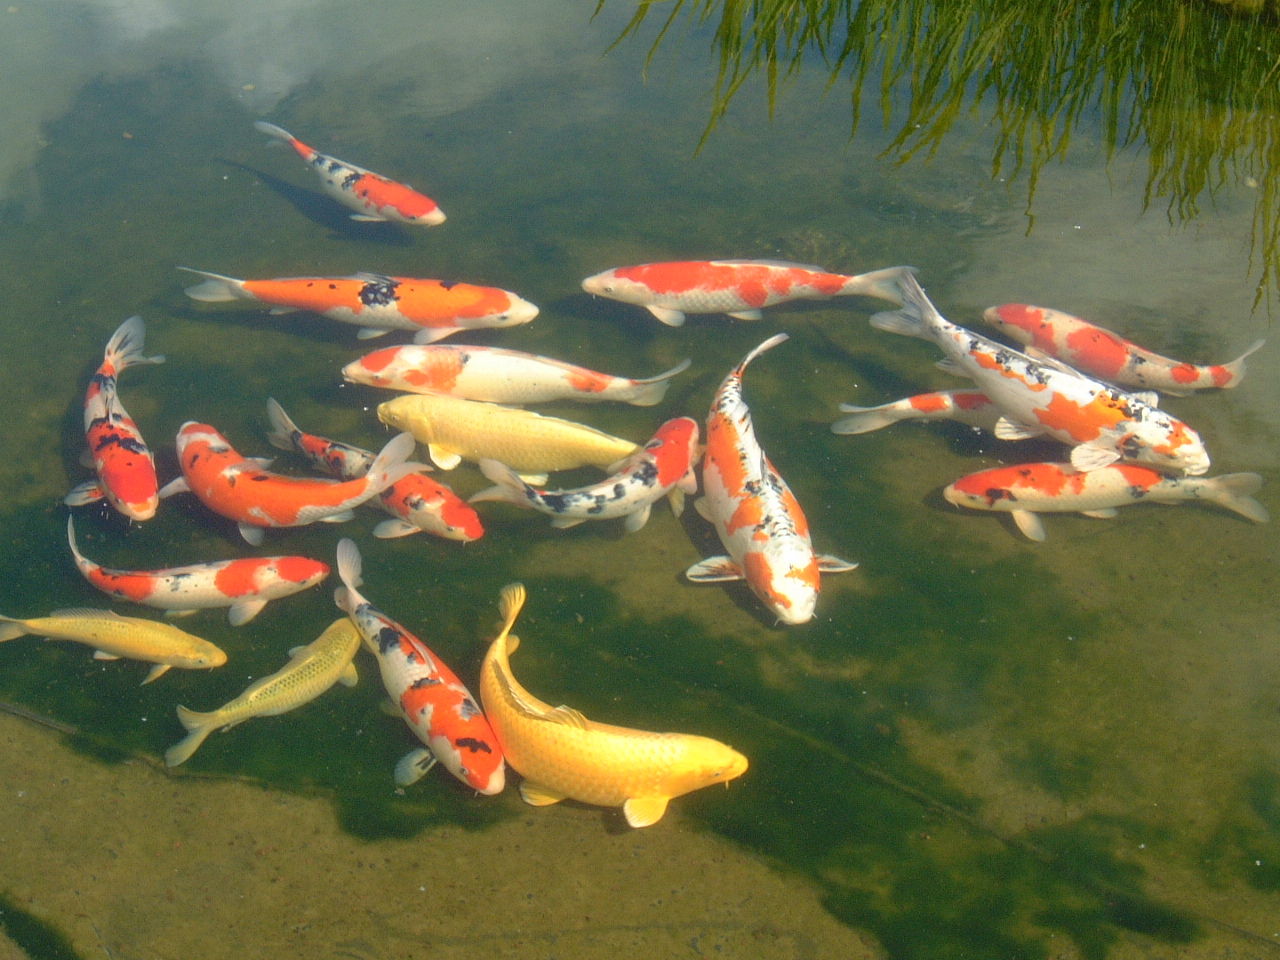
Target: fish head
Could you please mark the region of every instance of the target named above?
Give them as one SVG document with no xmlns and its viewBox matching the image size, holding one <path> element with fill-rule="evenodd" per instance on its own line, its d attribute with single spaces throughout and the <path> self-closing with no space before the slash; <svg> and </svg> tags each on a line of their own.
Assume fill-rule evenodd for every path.
<svg viewBox="0 0 1280 960">
<path fill-rule="evenodd" d="M 674 766 L 670 783 L 672 788 L 671 796 L 677 796 L 714 784 L 725 784 L 745 773 L 749 765 L 747 757 L 725 744 L 708 737 L 686 735 L 682 737 L 685 748 L 681 757 Z"/>
<path fill-rule="evenodd" d="M 1153 409 L 1143 420 L 1131 425 L 1131 430 L 1120 439 L 1118 446 L 1125 460 L 1141 464 L 1163 472 L 1182 473 L 1191 476 L 1204 475 L 1210 467 L 1210 457 L 1199 434 L 1183 421 Z"/>
<path fill-rule="evenodd" d="M 506 308 L 491 319 L 491 326 L 502 328 L 526 324 L 536 318 L 539 313 L 539 308 L 534 304 L 515 294 L 508 294 L 509 302 Z"/>
<path fill-rule="evenodd" d="M 1009 303 L 985 309 L 983 315 L 984 321 L 990 326 L 1025 344 L 1046 324 L 1046 311 L 1039 307 L 1018 303 Z"/>
<path fill-rule="evenodd" d="M 618 269 L 610 269 L 584 279 L 581 284 L 584 291 L 594 295 L 630 304 L 647 305 L 654 302 L 654 294 L 649 285 L 626 276 Z"/>
<path fill-rule="evenodd" d="M 676 485 L 686 478 L 692 478 L 694 465 L 699 447 L 699 427 L 697 421 L 687 417 L 678 417 L 664 422 L 645 447 L 645 451 L 651 455 L 658 470 L 658 484 L 664 488 Z"/>
<path fill-rule="evenodd" d="M 213 644 L 198 638 L 192 637 L 193 642 L 189 649 L 181 659 L 181 666 L 190 669 L 210 669 L 224 665 L 227 661 L 227 654 L 220 648 Z"/>
<path fill-rule="evenodd" d="M 298 585 L 300 589 L 305 589 L 318 583 L 327 577 L 331 571 L 327 563 L 300 556 L 285 556 L 277 559 L 274 565 L 276 573 L 284 580 Z"/>
<path fill-rule="evenodd" d="M 764 550 L 748 552 L 743 558 L 744 573 L 748 585 L 775 616 L 780 624 L 795 625 L 807 623 L 814 615 L 819 589 L 819 563 L 811 547 L 792 538 L 772 544 Z"/>
<path fill-rule="evenodd" d="M 1000 476 L 1003 469 L 979 471 L 960 478 L 947 486 L 942 493 L 943 499 L 954 506 L 980 510 L 992 510 L 1013 509 L 1016 505 L 1017 497 L 1006 477 Z"/>
</svg>

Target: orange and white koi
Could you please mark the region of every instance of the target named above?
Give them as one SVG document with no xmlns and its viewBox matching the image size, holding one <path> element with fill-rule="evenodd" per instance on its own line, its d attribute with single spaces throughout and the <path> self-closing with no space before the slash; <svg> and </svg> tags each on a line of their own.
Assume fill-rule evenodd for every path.
<svg viewBox="0 0 1280 960">
<path fill-rule="evenodd" d="M 432 226 L 442 224 L 447 217 L 435 201 L 407 185 L 317 151 L 278 126 L 264 121 L 257 121 L 254 125 L 257 130 L 289 144 L 320 178 L 324 191 L 343 205 L 356 211 L 350 218 L 359 221 L 389 221 L 406 224 Z"/>
<path fill-rule="evenodd" d="M 487 651 L 481 670 L 480 697 L 509 764 L 525 779 L 520 785 L 521 798 L 532 806 L 545 806 L 566 799 L 622 809 L 626 821 L 633 829 L 651 825 L 663 817 L 671 799 L 713 784 L 725 784 L 747 771 L 748 759 L 724 743 L 704 736 L 671 732 L 652 732 L 591 721 L 576 709 L 565 705 L 554 707 L 531 694 L 513 677 L 508 657 L 521 642 L 510 631 L 525 599 L 525 589 L 518 582 L 502 589 L 500 608 L 504 624 Z"/>
<path fill-rule="evenodd" d="M 838 409 L 851 415 L 834 422 L 831 426 L 832 433 L 845 435 L 871 432 L 904 420 L 930 421 L 947 420 L 958 422 L 974 428 L 993 431 L 996 423 L 1002 414 L 986 394 L 976 390 L 954 390 L 933 392 L 916 395 L 873 407 L 864 407 L 841 403 Z"/>
<path fill-rule="evenodd" d="M 572 489 L 551 491 L 537 488 L 521 479 L 514 470 L 495 460 L 481 460 L 478 465 L 486 477 L 497 485 L 471 495 L 468 502 L 501 501 L 531 508 L 552 517 L 552 527 L 569 528 L 585 521 L 623 518 L 626 532 L 638 531 L 648 520 L 652 505 L 664 496 L 670 497 L 673 511 L 680 516 L 685 495 L 696 492 L 696 479 L 692 470 L 698 444 L 698 424 L 689 417 L 680 417 L 668 421 L 636 452 L 624 460 L 618 470 L 599 483 Z"/>
<path fill-rule="evenodd" d="M 191 614 L 200 609 L 227 607 L 230 625 L 239 626 L 252 620 L 270 601 L 294 594 L 315 585 L 329 575 L 329 567 L 326 563 L 299 556 L 281 556 L 235 559 L 153 570 L 125 570 L 104 567 L 81 555 L 76 542 L 73 520 L 69 516 L 67 528 L 69 546 L 78 569 L 90 584 L 112 597 L 164 610 L 171 616 Z"/>
<path fill-rule="evenodd" d="M 125 410 L 118 397 L 117 378 L 120 372 L 133 365 L 164 363 L 164 356 L 142 356 L 145 331 L 141 317 L 133 316 L 122 323 L 109 340 L 102 363 L 91 379 L 84 399 L 84 425 L 89 458 L 98 478 L 78 485 L 63 500 L 69 506 L 83 506 L 105 498 L 115 509 L 131 520 L 142 521 L 153 517 L 158 504 L 158 484 L 153 455 L 143 439 L 136 423 Z"/>
<path fill-rule="evenodd" d="M 825 299 L 835 296 L 860 295 L 901 303 L 895 279 L 904 268 L 897 267 L 851 276 L 827 272 L 818 267 L 770 260 L 667 261 L 614 268 L 583 279 L 582 286 L 587 293 L 645 307 L 662 323 L 680 327 L 689 313 L 725 313 L 736 319 L 756 320 L 761 318 L 761 308 L 796 299 Z"/>
<path fill-rule="evenodd" d="M 1179 361 L 1157 354 L 1088 321 L 1057 310 L 1019 303 L 1010 303 L 985 309 L 983 318 L 988 324 L 1028 348 L 1028 353 L 1055 358 L 1086 374 L 1123 387 L 1154 390 L 1177 395 L 1208 388 L 1228 389 L 1237 385 L 1245 373 L 1245 359 L 1265 343 L 1259 339 L 1239 357 L 1229 363 L 1202 365 Z"/>
<path fill-rule="evenodd" d="M 440 393 L 472 400 L 514 404 L 546 402 L 564 399 L 585 402 L 611 400 L 646 407 L 662 401 L 672 378 L 687 369 L 691 361 L 686 360 L 667 371 L 649 379 L 623 378 L 521 351 L 493 347 L 436 344 L 423 346 L 401 346 L 378 350 L 346 365 L 341 373 L 348 382 L 413 393 Z"/>
<path fill-rule="evenodd" d="M 454 541 L 471 542 L 483 536 L 483 526 L 476 511 L 445 485 L 420 472 L 401 478 L 378 494 L 375 504 L 395 518 L 383 521 L 374 528 L 373 535 L 379 538 L 393 538 L 423 532 Z M 266 438 L 274 447 L 297 452 L 314 464 L 342 479 L 356 479 L 366 475 L 375 456 L 368 450 L 324 437 L 302 432 L 274 399 L 268 399 L 268 415 L 272 429 Z"/>
<path fill-rule="evenodd" d="M 466 330 L 510 327 L 530 322 L 538 315 L 538 308 L 515 294 L 498 288 L 442 280 L 395 277 L 363 272 L 350 277 L 297 277 L 254 280 L 242 280 L 185 267 L 178 268 L 205 278 L 203 282 L 184 290 L 188 296 L 200 302 L 257 301 L 272 305 L 272 315 L 304 310 L 359 327 L 358 338 L 367 339 L 395 330 L 414 330 L 414 343 L 427 344 Z"/>
<path fill-rule="evenodd" d="M 742 579 L 779 621 L 789 624 L 803 624 L 812 618 L 819 590 L 820 573 L 847 572 L 858 565 L 830 555 L 815 555 L 806 518 L 795 496 L 758 443 L 748 406 L 742 396 L 742 378 L 748 364 L 756 357 L 789 338 L 779 333 L 754 348 L 723 380 L 713 400 L 706 427 L 706 450 L 703 463 L 704 496 L 695 504 L 702 516 L 713 523 L 728 555 L 708 558 L 688 568 L 685 576 L 693 582 L 718 582 Z"/>
<path fill-rule="evenodd" d="M 947 356 L 940 367 L 970 377 L 1003 413 L 994 430 L 996 437 L 1011 440 L 1046 435 L 1072 446 L 1071 464 L 1081 471 L 1097 469 L 1122 459 L 1165 471 L 1199 475 L 1206 473 L 1211 462 L 1200 437 L 1189 425 L 1157 408 L 1155 394 L 1143 395 L 1125 392 L 1079 373 L 1055 361 L 1041 361 L 945 320 L 926 296 L 913 275 L 907 272 L 901 279 L 905 307 L 900 311 L 873 315 L 870 322 L 878 329 L 934 341 Z"/>
<path fill-rule="evenodd" d="M 1037 514 L 1045 512 L 1077 512 L 1092 517 L 1114 517 L 1117 508 L 1140 502 L 1176 503 L 1197 500 L 1213 502 L 1261 524 L 1270 520 L 1266 508 L 1251 496 L 1261 487 L 1262 478 L 1257 473 L 1236 473 L 1210 477 L 1169 477 L 1144 466 L 1118 463 L 1084 473 L 1065 463 L 1028 463 L 984 470 L 963 477 L 946 487 L 942 495 L 951 504 L 972 509 L 1008 512 L 1019 530 L 1032 541 L 1045 540 L 1044 526 Z"/>
<path fill-rule="evenodd" d="M 103 660 L 130 659 L 153 663 L 152 668 L 141 683 L 150 683 L 173 667 L 185 669 L 211 669 L 225 664 L 227 657 L 222 649 L 171 624 L 120 615 L 108 610 L 88 609 L 65 609 L 56 611 L 45 617 L 21 619 L 0 615 L 0 643 L 28 634 L 82 643 L 94 648 L 94 659 Z"/>
<path fill-rule="evenodd" d="M 366 648 L 376 656 L 385 688 L 408 725 L 426 747 L 409 752 L 395 767 L 396 784 L 404 787 L 418 780 L 438 761 L 456 777 L 484 795 L 499 794 L 505 786 L 505 763 L 499 742 L 477 703 L 456 675 L 419 638 L 371 604 L 357 589 L 361 582 L 361 556 L 354 542 L 344 537 L 337 546 L 337 569 L 344 586 L 335 592 L 335 603 L 345 611 L 362 635 Z"/>
<path fill-rule="evenodd" d="M 182 425 L 177 438 L 177 452 L 183 475 L 161 489 L 161 497 L 189 491 L 214 512 L 236 521 L 243 539 L 256 546 L 262 542 L 264 528 L 300 526 L 315 522 L 340 522 L 351 518 L 353 509 L 404 476 L 422 468 L 421 464 L 405 462 L 413 451 L 413 438 L 406 434 L 396 435 L 378 454 L 365 477 L 345 481 L 285 476 L 267 471 L 263 460 L 243 458 L 217 430 L 207 424 L 190 421 Z"/>
</svg>

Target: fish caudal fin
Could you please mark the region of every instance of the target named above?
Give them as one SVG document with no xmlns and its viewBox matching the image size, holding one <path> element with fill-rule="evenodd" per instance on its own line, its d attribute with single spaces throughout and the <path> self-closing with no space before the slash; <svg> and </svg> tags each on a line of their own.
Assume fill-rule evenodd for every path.
<svg viewBox="0 0 1280 960">
<path fill-rule="evenodd" d="M 686 359 L 669 370 L 654 377 L 635 381 L 634 389 L 626 396 L 626 402 L 638 406 L 652 406 L 657 404 L 663 399 L 672 379 L 679 374 L 685 371 L 691 364 L 691 359 Z"/>
<path fill-rule="evenodd" d="M 351 538 L 344 538 L 337 544 L 336 557 L 336 566 L 339 578 L 350 593 L 362 584 L 362 561 L 359 549 Z M 344 606 L 340 601 L 339 605 Z"/>
<path fill-rule="evenodd" d="M 0 615 L 0 642 L 4 642 L 10 640 L 23 636 L 29 632 L 22 621 Z"/>
<path fill-rule="evenodd" d="M 317 152 L 311 147 L 300 140 L 286 130 L 276 125 L 266 121 L 256 121 L 253 126 L 260 132 L 289 144 L 303 159 L 308 159 Z"/>
<path fill-rule="evenodd" d="M 877 313 L 870 318 L 870 324 L 876 329 L 908 336 L 930 339 L 929 326 L 926 320 L 941 316 L 925 294 L 912 272 L 899 272 L 898 282 L 903 310 Z"/>
<path fill-rule="evenodd" d="M 1269 523 L 1269 513 L 1263 505 L 1251 496 L 1261 488 L 1262 478 L 1258 473 L 1243 472 L 1222 475 L 1204 480 L 1202 488 L 1202 497 L 1239 514 L 1257 523 Z"/>
<path fill-rule="evenodd" d="M 216 714 L 196 712 L 180 705 L 176 708 L 178 717 L 189 735 L 165 751 L 165 762 L 167 767 L 174 767 L 188 760 L 204 741 L 217 727 Z"/>
<path fill-rule="evenodd" d="M 268 442 L 280 449 L 292 451 L 296 451 L 297 447 L 294 442 L 294 437 L 301 435 L 301 432 L 285 412 L 280 404 L 272 398 L 267 399 L 267 412 L 271 430 L 265 435 Z"/>
<path fill-rule="evenodd" d="M 1265 343 L 1265 339 L 1260 339 L 1254 342 L 1240 357 L 1222 366 L 1231 377 L 1222 384 L 1223 390 L 1235 387 L 1243 377 L 1245 372 L 1245 362 L 1248 357 L 1262 347 Z"/>
<path fill-rule="evenodd" d="M 747 366 L 758 356 L 789 339 L 789 333 L 779 333 L 762 342 L 750 351 L 736 367 L 731 375 L 741 379 Z"/>
<path fill-rule="evenodd" d="M 505 641 L 508 651 L 514 650 L 518 644 L 518 640 L 510 632 L 526 600 L 527 595 L 524 585 L 518 581 L 504 586 L 500 592 L 499 611 L 503 621 L 498 636 L 494 639 Z"/>
<path fill-rule="evenodd" d="M 872 297 L 898 304 L 903 304 L 902 279 L 905 275 L 914 275 L 915 268 L 908 266 L 896 266 L 849 277 L 838 293 L 842 295 L 858 295 Z"/>
<path fill-rule="evenodd" d="M 532 489 L 509 467 L 496 460 L 490 459 L 483 459 L 478 462 L 479 468 L 485 477 L 495 484 L 470 496 L 467 502 L 496 501 L 528 506 Z"/>
<path fill-rule="evenodd" d="M 243 280 L 181 266 L 178 269 L 206 278 L 203 282 L 185 289 L 186 296 L 201 302 L 223 302 L 235 300 L 253 300 L 257 299 L 245 288 Z"/>
<path fill-rule="evenodd" d="M 162 355 L 147 357 L 142 354 L 145 336 L 145 330 L 142 318 L 136 315 L 129 318 L 122 323 L 109 340 L 104 353 L 104 362 L 110 362 L 118 373 L 131 365 L 162 363 L 166 360 Z"/>
</svg>

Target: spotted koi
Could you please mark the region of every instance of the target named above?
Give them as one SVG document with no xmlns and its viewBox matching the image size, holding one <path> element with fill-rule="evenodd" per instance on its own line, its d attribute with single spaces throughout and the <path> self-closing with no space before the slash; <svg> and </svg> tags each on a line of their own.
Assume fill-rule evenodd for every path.
<svg viewBox="0 0 1280 960">
<path fill-rule="evenodd" d="M 671 326 L 682 326 L 688 313 L 723 313 L 740 320 L 760 320 L 761 308 L 796 299 L 825 299 L 835 296 L 859 295 L 884 299 L 900 304 L 896 279 L 904 267 L 894 267 L 854 276 L 826 272 L 818 267 L 768 260 L 669 261 L 614 268 L 583 279 L 582 286 L 587 293 L 645 307 L 661 322 Z"/>
<path fill-rule="evenodd" d="M 415 343 L 428 344 L 465 330 L 511 327 L 530 322 L 539 312 L 537 307 L 513 293 L 497 288 L 449 281 L 388 276 L 366 272 L 347 277 L 301 277 L 255 280 L 243 280 L 185 267 L 178 268 L 206 279 L 184 291 L 191 298 L 202 302 L 257 301 L 271 305 L 273 315 L 304 309 L 360 328 L 357 337 L 365 340 L 395 330 L 413 330 Z"/>
<path fill-rule="evenodd" d="M 417 781 L 439 761 L 450 773 L 482 794 L 491 795 L 501 792 L 505 784 L 505 764 L 501 747 L 482 711 L 460 679 L 419 638 L 371 604 L 357 589 L 361 583 L 361 556 L 354 542 L 345 538 L 337 546 L 337 569 L 344 586 L 335 592 L 335 603 L 345 611 L 362 635 L 366 647 L 377 659 L 385 688 L 408 725 L 425 746 L 409 753 L 396 765 L 395 780 L 402 787 Z"/>
<path fill-rule="evenodd" d="M 379 523 L 373 530 L 374 537 L 391 538 L 424 532 L 454 541 L 471 542 L 483 536 L 483 526 L 476 511 L 446 486 L 424 473 L 411 473 L 378 493 L 376 504 L 393 518 Z M 272 428 L 266 439 L 275 447 L 298 453 L 320 468 L 342 479 L 351 480 L 366 476 L 375 455 L 368 450 L 324 437 L 302 432 L 274 399 L 268 399 L 268 415 Z"/>
<path fill-rule="evenodd" d="M 1264 345 L 1264 340 L 1258 340 L 1239 357 L 1229 363 L 1201 365 L 1175 360 L 1147 350 L 1093 323 L 1060 311 L 1021 303 L 1009 303 L 984 310 L 984 320 L 996 329 L 1028 348 L 1028 353 L 1055 358 L 1088 375 L 1122 387 L 1159 391 L 1175 395 L 1211 388 L 1229 389 L 1237 385 L 1244 375 L 1246 358 Z"/>
<path fill-rule="evenodd" d="M 1078 470 L 1089 472 L 1122 459 L 1164 471 L 1200 475 L 1207 471 L 1211 462 L 1200 437 L 1189 425 L 1157 408 L 1155 395 L 1128 393 L 1086 376 L 1056 361 L 1041 361 L 957 325 L 942 317 L 909 272 L 901 278 L 905 307 L 900 311 L 873 315 L 870 323 L 878 329 L 934 341 L 947 356 L 940 366 L 971 378 L 1002 412 L 994 431 L 998 438 L 1011 440 L 1046 435 L 1072 446 L 1071 463 Z"/>
<path fill-rule="evenodd" d="M 840 403 L 839 410 L 852 415 L 836 421 L 830 426 L 833 433 L 846 435 L 870 432 L 904 420 L 932 421 L 939 420 L 951 420 L 978 429 L 993 431 L 1001 412 L 983 392 L 975 390 L 953 390 L 921 394 L 873 407 L 864 407 Z"/>
<path fill-rule="evenodd" d="M 436 226 L 443 223 L 446 217 L 435 201 L 407 185 L 317 151 L 278 126 L 259 120 L 254 127 L 263 133 L 288 143 L 320 179 L 324 192 L 356 213 L 351 214 L 352 220 L 377 222 L 388 221 L 412 225 Z"/>
<path fill-rule="evenodd" d="M 830 555 L 815 555 L 806 518 L 795 496 L 758 443 L 748 407 L 742 396 L 742 377 L 750 361 L 789 338 L 779 333 L 757 346 L 726 376 L 716 392 L 707 420 L 703 478 L 705 494 L 695 505 L 702 516 L 714 525 L 728 555 L 708 558 L 687 569 L 686 577 L 693 582 L 718 582 L 742 579 L 772 613 L 783 623 L 800 624 L 812 619 L 819 590 L 819 574 L 847 571 L 858 565 Z"/>
<path fill-rule="evenodd" d="M 142 521 L 153 517 L 158 505 L 158 483 L 153 456 L 136 423 L 123 407 L 117 394 L 117 379 L 120 372 L 133 365 L 164 363 L 164 356 L 147 357 L 142 354 L 145 332 L 141 317 L 133 316 L 123 322 L 108 341 L 102 363 L 91 378 L 85 395 L 83 420 L 89 456 L 97 478 L 77 485 L 63 500 L 69 506 L 83 506 L 105 498 L 112 507 L 131 520 Z"/>
</svg>

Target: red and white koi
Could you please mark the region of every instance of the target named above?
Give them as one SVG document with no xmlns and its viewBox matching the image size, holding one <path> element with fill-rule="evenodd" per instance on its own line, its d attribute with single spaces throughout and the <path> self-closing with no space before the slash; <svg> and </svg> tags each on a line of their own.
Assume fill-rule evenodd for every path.
<svg viewBox="0 0 1280 960">
<path fill-rule="evenodd" d="M 532 321 L 539 312 L 536 306 L 513 293 L 497 288 L 442 280 L 395 277 L 363 272 L 350 277 L 297 277 L 254 280 L 243 280 L 185 267 L 178 268 L 205 277 L 205 281 L 184 290 L 190 298 L 203 302 L 250 300 L 272 305 L 272 315 L 304 310 L 359 327 L 358 338 L 367 339 L 395 330 L 413 330 L 415 344 L 431 343 L 464 330 L 512 327 Z"/>
<path fill-rule="evenodd" d="M 1266 342 L 1259 339 L 1239 357 L 1229 363 L 1202 365 L 1179 361 L 1157 354 L 1088 321 L 1057 310 L 1019 303 L 1010 303 L 985 309 L 983 318 L 988 324 L 1028 348 L 1028 353 L 1055 358 L 1086 374 L 1123 387 L 1154 390 L 1177 395 L 1208 388 L 1228 389 L 1237 385 L 1245 373 L 1245 359 Z"/>
<path fill-rule="evenodd" d="M 758 320 L 764 307 L 795 299 L 825 299 L 835 296 L 860 295 L 901 303 L 896 282 L 902 266 L 851 276 L 827 272 L 818 267 L 770 260 L 669 261 L 614 268 L 584 279 L 581 286 L 588 293 L 647 308 L 660 321 L 671 326 L 682 326 L 688 313 L 725 313 L 736 319 Z"/>
<path fill-rule="evenodd" d="M 1018 529 L 1031 540 L 1044 541 L 1046 532 L 1037 514 L 1045 512 L 1077 512 L 1090 517 L 1112 517 L 1119 507 L 1142 502 L 1174 503 L 1198 500 L 1213 502 L 1261 524 L 1269 520 L 1268 512 L 1252 495 L 1260 488 L 1262 479 L 1257 473 L 1235 473 L 1212 477 L 1169 477 L 1146 467 L 1130 464 L 1114 464 L 1084 473 L 1065 463 L 1027 463 L 984 470 L 963 477 L 946 487 L 942 496 L 953 505 L 981 510 L 1009 512 Z"/>
<path fill-rule="evenodd" d="M 718 388 L 707 420 L 703 478 L 705 495 L 694 504 L 702 516 L 714 524 L 728 555 L 708 558 L 687 569 L 685 577 L 695 582 L 717 582 L 743 579 L 760 600 L 785 624 L 800 624 L 812 619 L 820 584 L 820 574 L 847 571 L 858 566 L 833 556 L 815 554 L 806 518 L 795 496 L 758 443 L 747 404 L 742 397 L 742 377 L 747 366 L 754 358 L 789 338 L 780 333 L 758 345 L 731 371 Z"/>
<path fill-rule="evenodd" d="M 111 597 L 165 610 L 169 616 L 184 616 L 200 609 L 226 607 L 230 624 L 238 627 L 252 620 L 270 601 L 294 594 L 317 584 L 330 574 L 328 564 L 300 556 L 280 556 L 235 559 L 152 570 L 123 570 L 102 566 L 80 554 L 75 537 L 73 520 L 69 516 L 67 527 L 68 542 L 77 567 L 89 583 Z"/>
<path fill-rule="evenodd" d="M 505 785 L 505 762 L 499 742 L 476 701 L 455 674 L 419 638 L 371 604 L 357 589 L 361 583 L 361 556 L 354 542 L 344 537 L 337 546 L 337 569 L 344 586 L 335 592 L 335 603 L 345 611 L 362 635 L 366 648 L 376 656 L 385 688 L 408 725 L 426 747 L 409 752 L 395 767 L 396 784 L 404 787 L 418 780 L 438 761 L 456 777 L 484 795 L 499 794 Z"/>
<path fill-rule="evenodd" d="M 378 494 L 375 504 L 395 518 L 383 521 L 374 528 L 373 535 L 379 538 L 393 538 L 423 532 L 454 541 L 471 542 L 483 536 L 483 526 L 476 511 L 445 485 L 420 472 L 401 478 Z M 342 479 L 356 479 L 366 475 L 375 456 L 368 450 L 324 437 L 302 432 L 274 399 L 268 399 L 268 415 L 272 430 L 266 437 L 273 446 L 298 453 L 317 466 Z"/>
<path fill-rule="evenodd" d="M 480 460 L 479 467 L 486 477 L 497 485 L 472 495 L 467 502 L 500 501 L 534 509 L 551 517 L 552 527 L 569 528 L 585 521 L 625 518 L 624 526 L 627 533 L 639 530 L 648 520 L 652 505 L 664 496 L 670 497 L 673 511 L 680 516 L 685 495 L 696 492 L 696 479 L 692 470 L 698 444 L 698 424 L 690 418 L 680 417 L 668 421 L 637 451 L 625 459 L 613 474 L 601 482 L 584 487 L 555 491 L 540 489 L 526 482 L 510 467 L 491 459 Z"/>
<path fill-rule="evenodd" d="M 158 483 L 152 452 L 146 444 L 137 425 L 121 404 L 117 390 L 117 379 L 120 372 L 133 365 L 164 363 L 164 356 L 147 357 L 142 354 L 145 332 L 141 317 L 133 316 L 123 322 L 108 341 L 102 363 L 91 379 L 84 400 L 84 426 L 89 458 L 98 478 L 76 486 L 63 500 L 68 506 L 83 506 L 105 498 L 117 511 L 132 520 L 143 521 L 153 517 L 158 505 Z"/>
<path fill-rule="evenodd" d="M 447 218 L 435 201 L 407 185 L 322 153 L 307 145 L 279 126 L 263 121 L 256 121 L 255 128 L 263 133 L 288 143 L 319 177 L 325 192 L 340 203 L 355 211 L 350 218 L 359 221 L 389 221 L 406 224 L 432 226 L 442 224 Z"/>
<path fill-rule="evenodd" d="M 340 522 L 351 518 L 353 509 L 406 475 L 424 468 L 422 464 L 405 462 L 415 449 L 411 435 L 398 434 L 382 449 L 364 477 L 347 481 L 283 476 L 264 469 L 268 461 L 245 458 L 234 449 L 222 434 L 208 424 L 190 421 L 182 425 L 177 438 L 177 452 L 183 475 L 166 485 L 159 494 L 163 497 L 182 492 L 191 492 L 214 512 L 236 521 L 243 539 L 256 546 L 262 542 L 264 528 L 301 526 L 315 522 Z"/>
<path fill-rule="evenodd" d="M 878 329 L 934 341 L 948 357 L 939 366 L 969 377 L 1004 412 L 993 431 L 999 439 L 1023 439 L 1044 434 L 1072 446 L 1071 463 L 1077 469 L 1088 472 L 1123 459 L 1165 471 L 1199 475 L 1206 473 L 1211 462 L 1200 437 L 1189 425 L 1157 408 L 1155 395 L 1130 394 L 1077 372 L 1055 361 L 1040 361 L 959 326 L 942 317 L 909 272 L 900 278 L 905 307 L 900 311 L 873 315 L 870 322 Z"/>
<path fill-rule="evenodd" d="M 689 359 L 665 372 L 649 379 L 633 379 L 615 376 L 549 358 L 515 350 L 484 346 L 438 345 L 400 346 L 376 351 L 346 365 L 341 373 L 348 382 L 413 393 L 441 393 L 466 399 L 511 404 L 537 403 L 564 399 L 585 402 L 609 400 L 647 407 L 661 402 L 673 378 L 690 366 Z"/>
<path fill-rule="evenodd" d="M 954 390 L 933 392 L 916 395 L 873 407 L 864 407 L 841 403 L 838 409 L 851 415 L 834 422 L 831 426 L 832 433 L 845 435 L 871 432 L 904 420 L 930 421 L 949 420 L 991 432 L 1002 413 L 985 394 L 977 390 Z"/>
</svg>

